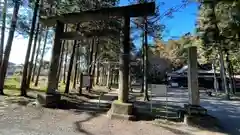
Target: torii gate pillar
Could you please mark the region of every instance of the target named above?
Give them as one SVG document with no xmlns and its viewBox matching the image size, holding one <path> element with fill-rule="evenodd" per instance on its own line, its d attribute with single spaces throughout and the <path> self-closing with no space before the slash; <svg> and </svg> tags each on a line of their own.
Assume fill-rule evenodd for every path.
<svg viewBox="0 0 240 135">
<path fill-rule="evenodd" d="M 129 87 L 129 66 L 130 62 L 129 58 L 130 50 L 130 27 L 130 18 L 129 16 L 125 16 L 124 19 L 124 24 L 123 35 L 124 33 L 123 41 L 123 45 L 121 49 L 120 60 L 119 66 L 120 64 L 119 73 L 119 83 L 118 100 L 114 101 L 112 104 L 111 108 L 108 113 L 108 116 L 111 118 L 118 118 L 122 119 L 131 120 L 135 118 L 132 114 L 133 106 L 131 103 L 128 103 Z"/>
<path fill-rule="evenodd" d="M 54 91 L 58 89 L 59 88 L 56 88 L 58 81 L 57 76 L 56 76 L 58 71 L 59 61 L 61 50 L 61 35 L 64 31 L 64 23 L 57 21 L 56 26 L 54 42 L 53 46 L 51 59 L 50 63 L 50 67 L 48 75 L 48 85 L 46 94 L 39 94 L 38 93 L 37 98 L 40 103 L 41 104 L 47 107 L 56 107 L 61 98 L 60 92 Z"/>
</svg>

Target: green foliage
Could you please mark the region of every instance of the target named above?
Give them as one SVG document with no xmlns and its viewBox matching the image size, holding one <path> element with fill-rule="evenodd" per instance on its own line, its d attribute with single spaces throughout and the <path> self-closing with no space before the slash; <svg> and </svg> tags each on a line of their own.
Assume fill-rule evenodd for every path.
<svg viewBox="0 0 240 135">
<path fill-rule="evenodd" d="M 219 51 L 226 51 L 226 50 L 230 52 L 230 60 L 234 66 L 233 65 L 234 69 L 235 72 L 239 72 L 239 61 L 237 60 L 239 57 L 237 52 L 239 52 L 239 37 L 240 27 L 239 23 L 240 9 L 239 2 L 228 0 L 230 1 L 223 0 L 215 2 L 211 1 L 204 0 L 199 7 L 199 12 L 197 24 L 197 32 L 199 36 L 202 41 L 201 48 L 203 52 L 203 54 L 206 59 L 206 61 L 210 61 L 217 58 Z"/>
</svg>

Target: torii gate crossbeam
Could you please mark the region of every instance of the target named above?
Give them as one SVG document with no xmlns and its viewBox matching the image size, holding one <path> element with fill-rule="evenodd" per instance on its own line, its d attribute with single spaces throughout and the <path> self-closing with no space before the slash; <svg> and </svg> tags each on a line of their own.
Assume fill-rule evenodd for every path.
<svg viewBox="0 0 240 135">
<path fill-rule="evenodd" d="M 58 82 L 56 78 L 56 75 L 58 71 L 59 56 L 61 51 L 61 39 L 64 32 L 64 24 L 72 23 L 75 24 L 80 22 L 97 20 L 101 20 L 113 18 L 117 17 L 120 18 L 124 18 L 123 24 L 123 28 L 121 32 L 120 36 L 123 36 L 121 49 L 121 53 L 119 63 L 119 81 L 120 81 L 118 97 L 118 101 L 113 102 L 112 107 L 109 112 L 111 118 L 115 117 L 118 118 L 130 119 L 134 117 L 132 117 L 132 104 L 128 102 L 129 80 L 129 67 L 130 59 L 129 61 L 130 53 L 130 18 L 132 17 L 149 16 L 154 15 L 155 11 L 155 2 L 147 3 L 140 4 L 121 7 L 103 8 L 104 9 L 85 11 L 86 12 L 74 13 L 64 14 L 59 16 L 49 17 L 44 19 L 42 16 L 39 21 L 44 25 L 49 26 L 55 26 L 56 24 L 55 37 L 52 52 L 52 56 L 51 60 L 49 73 L 48 77 L 48 81 L 47 94 L 54 94 L 53 90 L 57 89 L 56 87 Z M 51 99 L 52 103 L 54 101 Z"/>
</svg>

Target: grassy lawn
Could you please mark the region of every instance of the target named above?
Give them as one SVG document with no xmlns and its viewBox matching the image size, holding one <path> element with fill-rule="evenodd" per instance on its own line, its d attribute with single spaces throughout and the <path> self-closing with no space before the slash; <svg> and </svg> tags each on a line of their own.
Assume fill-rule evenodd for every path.
<svg viewBox="0 0 240 135">
<path fill-rule="evenodd" d="M 6 77 L 4 88 L 4 93 L 8 95 L 19 95 L 20 93 L 21 77 L 22 76 L 12 76 L 7 78 Z M 47 88 L 47 81 L 43 79 L 39 79 L 39 85 L 37 86 L 38 87 L 34 86 L 34 82 L 31 82 L 30 87 L 31 88 L 27 91 L 35 91 L 42 92 L 46 92 Z M 59 92 L 63 93 L 65 89 L 65 84 L 61 82 L 60 81 L 58 89 L 59 91 Z M 70 91 L 72 88 L 72 83 L 70 83 Z"/>
</svg>

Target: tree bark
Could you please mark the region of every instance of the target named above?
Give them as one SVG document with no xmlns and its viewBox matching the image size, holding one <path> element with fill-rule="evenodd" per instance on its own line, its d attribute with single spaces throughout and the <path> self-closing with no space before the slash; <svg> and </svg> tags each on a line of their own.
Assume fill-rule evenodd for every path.
<svg viewBox="0 0 240 135">
<path fill-rule="evenodd" d="M 145 38 L 144 33 L 143 31 L 142 36 L 142 76 L 141 85 L 141 89 L 140 93 L 143 93 L 144 91 L 144 68 L 145 67 L 144 64 L 145 66 L 144 61 L 145 53 L 144 55 L 145 50 L 144 47 L 145 49 L 144 44 L 145 44 L 144 41 L 144 36 Z"/>
<path fill-rule="evenodd" d="M 214 86 L 215 92 L 218 92 L 218 85 L 219 87 L 217 78 L 216 73 L 216 57 L 213 61 L 212 67 L 214 72 Z"/>
<path fill-rule="evenodd" d="M 78 58 L 79 52 L 79 48 L 75 49 L 78 50 L 76 52 L 75 59 L 75 63 L 74 67 L 75 65 L 74 70 L 75 70 L 74 74 L 73 87 L 74 88 L 76 88 L 76 84 L 78 71 Z"/>
<path fill-rule="evenodd" d="M 98 62 L 97 61 L 97 65 L 96 78 L 96 85 L 99 85 L 100 71 L 99 72 L 100 67 L 100 63 Z"/>
<path fill-rule="evenodd" d="M 71 76 L 73 64 L 74 59 L 75 55 L 75 50 L 77 45 L 77 41 L 75 40 L 74 39 L 74 43 L 72 52 L 69 64 L 68 72 L 66 84 L 65 91 L 64 93 L 69 93 L 69 89 Z"/>
<path fill-rule="evenodd" d="M 233 68 L 232 63 L 231 61 L 230 66 L 230 70 L 232 74 L 232 80 L 233 90 L 233 94 L 236 94 L 236 82 Z"/>
<path fill-rule="evenodd" d="M 63 76 L 63 82 L 65 85 L 66 81 L 66 70 L 67 66 L 66 68 L 67 64 L 68 50 L 68 43 L 70 42 L 67 42 L 65 46 L 66 46 L 65 56 L 64 69 L 63 73 L 64 71 Z"/>
<path fill-rule="evenodd" d="M 41 70 L 43 63 L 43 59 L 45 52 L 46 45 L 47 43 L 48 31 L 46 28 L 46 33 L 45 34 L 43 48 L 42 52 L 39 66 L 38 70 L 37 75 L 34 86 L 36 86 L 34 87 L 38 86 L 38 83 Z"/>
<path fill-rule="evenodd" d="M 27 88 L 27 73 L 28 75 L 27 70 L 28 72 L 29 59 L 31 51 L 32 44 L 34 32 L 37 19 L 37 16 L 39 15 L 37 15 L 39 7 L 39 1 L 41 0 L 36 0 L 35 5 L 33 16 L 31 27 L 29 38 L 28 46 L 25 58 L 24 66 L 23 71 L 21 86 L 21 96 L 26 96 L 27 94 L 26 90 Z"/>
<path fill-rule="evenodd" d="M 16 25 L 18 17 L 17 18 L 18 14 L 20 5 L 20 1 L 17 0 L 15 3 L 14 7 L 13 14 L 11 22 L 11 25 L 8 37 L 7 43 L 5 49 L 4 58 L 2 63 L 1 66 L 0 83 L 0 94 L 4 95 L 3 88 L 4 90 L 4 83 L 7 70 L 9 58 L 11 50 L 13 40 L 14 36 L 15 28 L 16 30 Z"/>
<path fill-rule="evenodd" d="M 227 71 L 229 75 L 229 86 L 231 87 L 229 87 L 231 94 L 234 94 L 234 89 L 233 91 L 234 87 L 233 84 L 233 80 L 231 68 L 231 62 L 229 58 L 229 54 L 228 50 L 225 50 L 226 56 L 226 66 L 227 64 L 226 68 L 227 66 Z"/>
<path fill-rule="evenodd" d="M 226 75 L 224 63 L 223 54 L 223 45 L 222 38 L 220 34 L 219 28 L 216 21 L 215 21 L 214 25 L 216 29 L 217 36 L 216 41 L 220 46 L 219 47 L 220 63 L 221 76 L 223 83 L 223 88 L 225 89 L 226 99 L 230 99 L 229 92 L 227 84 Z M 209 3 L 212 10 L 211 11 L 213 20 L 216 20 L 215 10 L 216 4 L 216 2 L 212 1 L 214 2 Z"/>
<path fill-rule="evenodd" d="M 94 62 L 93 64 L 93 58 L 94 50 L 95 40 L 93 36 L 90 48 L 90 52 L 89 63 L 89 67 L 88 74 L 90 77 L 90 84 L 88 88 L 87 86 L 87 90 L 90 92 L 92 88 L 92 74 L 93 66 Z"/>
<path fill-rule="evenodd" d="M 35 61 L 33 69 L 33 73 L 32 76 L 31 81 L 34 82 L 35 72 L 36 74 L 36 69 L 38 61 L 38 57 L 40 53 L 40 52 L 41 47 L 40 49 L 41 45 L 42 34 L 41 36 L 43 29 L 42 31 L 42 27 L 40 27 L 40 30 L 38 36 L 39 34 L 38 45 L 36 54 Z"/>
<path fill-rule="evenodd" d="M 78 60 L 79 64 L 78 62 L 78 68 L 77 81 L 77 85 L 80 81 L 81 69 L 81 62 L 80 64 L 81 60 L 81 52 L 79 47 L 78 49 L 79 53 Z"/>
<path fill-rule="evenodd" d="M 94 61 L 92 66 L 92 70 L 91 75 L 92 76 L 90 84 L 91 86 L 92 88 L 92 86 L 95 82 L 94 83 L 95 72 L 97 59 L 98 51 L 99 46 L 98 48 L 99 44 L 99 39 L 98 39 L 95 45 L 94 54 L 93 52 Z"/>
<path fill-rule="evenodd" d="M 93 37 L 92 40 L 90 48 L 90 52 L 89 65 L 89 71 L 88 72 L 90 76 L 92 72 L 93 62 L 92 64 L 93 58 L 93 54 L 95 41 Z"/>
<path fill-rule="evenodd" d="M 224 61 L 222 49 L 220 49 L 220 70 L 222 71 L 223 75 L 223 80 L 224 88 L 226 96 L 226 99 L 230 99 L 229 91 L 228 88 L 227 84 L 226 75 L 225 67 L 224 64 L 225 66 Z"/>
<path fill-rule="evenodd" d="M 64 50 L 65 40 L 62 41 L 61 51 L 59 64 L 57 76 L 58 82 L 60 81 L 60 75 L 62 70 L 62 66 L 63 60 Z M 59 87 L 57 86 L 56 86 L 57 88 Z"/>
<path fill-rule="evenodd" d="M 144 58 L 144 99 L 145 101 L 149 101 L 148 90 L 148 45 L 147 30 L 148 26 L 146 18 L 145 19 L 145 32 L 144 36 L 145 38 L 144 51 L 144 55 L 145 53 Z"/>
<path fill-rule="evenodd" d="M 37 43 L 38 36 L 40 24 L 39 22 L 37 25 L 37 27 L 35 35 L 33 47 L 32 52 L 31 58 L 29 66 L 29 70 L 27 76 L 28 74 L 27 79 L 27 87 L 26 85 L 27 89 L 28 89 L 30 85 L 31 78 L 33 66 L 34 56 L 35 56 Z"/>
<path fill-rule="evenodd" d="M 2 21 L 1 36 L 0 51 L 0 65 L 1 65 L 3 58 L 4 44 L 5 34 L 6 20 L 7 5 L 7 1 L 9 0 L 4 0 L 4 6 L 2 10 Z"/>
<path fill-rule="evenodd" d="M 112 74 L 111 71 L 111 65 L 112 64 L 108 63 L 107 67 L 107 71 L 106 75 L 107 73 L 106 86 L 108 88 L 110 88 L 111 74 Z"/>
</svg>

